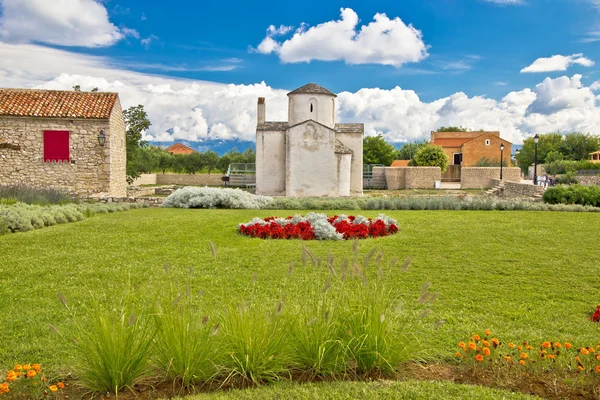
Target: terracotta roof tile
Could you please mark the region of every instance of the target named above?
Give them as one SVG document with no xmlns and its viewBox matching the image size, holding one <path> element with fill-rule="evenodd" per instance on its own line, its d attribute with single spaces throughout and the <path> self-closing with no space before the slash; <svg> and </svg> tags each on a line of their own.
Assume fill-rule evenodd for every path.
<svg viewBox="0 0 600 400">
<path fill-rule="evenodd" d="M 65 91 L 22 89 L 0 89 L 0 116 L 56 118 L 109 119 L 114 105 L 118 98 L 118 93 L 100 92 L 87 92 Z"/>
<path fill-rule="evenodd" d="M 176 143 L 164 150 L 172 154 L 190 154 L 196 152 L 195 150 L 181 143 Z"/>
<path fill-rule="evenodd" d="M 391 167 L 407 167 L 410 160 L 394 160 L 391 165 Z"/>
</svg>

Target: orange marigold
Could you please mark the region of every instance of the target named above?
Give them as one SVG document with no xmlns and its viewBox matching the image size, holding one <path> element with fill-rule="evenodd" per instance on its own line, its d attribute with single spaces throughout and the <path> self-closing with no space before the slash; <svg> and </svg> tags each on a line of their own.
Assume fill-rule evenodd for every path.
<svg viewBox="0 0 600 400">
<path fill-rule="evenodd" d="M 16 364 L 18 365 L 15 365 L 14 369 L 15 371 L 19 371 L 23 368 L 22 367 L 20 364 Z"/>
<path fill-rule="evenodd" d="M 555 355 L 551 354 L 549 354 L 548 357 L 550 359 L 555 359 Z"/>
<path fill-rule="evenodd" d="M 24 364 L 23 367 L 23 369 L 27 370 L 31 369 L 31 368 L 30 364 Z"/>
<path fill-rule="evenodd" d="M 517 347 L 517 348 L 519 351 L 523 349 L 524 348 L 520 345 L 518 346 Z"/>
<path fill-rule="evenodd" d="M 462 353 L 458 352 L 456 352 L 456 356 L 458 357 L 462 357 Z"/>
<path fill-rule="evenodd" d="M 515 346 L 515 344 L 511 342 L 509 342 L 508 345 L 510 348 L 514 348 Z"/>
<path fill-rule="evenodd" d="M 6 393 L 10 392 L 10 389 L 8 383 L 5 382 L 5 383 L 0 384 L 0 393 Z"/>
<path fill-rule="evenodd" d="M 600 365 L 599 365 L 595 367 L 596 372 L 600 373 Z"/>
<path fill-rule="evenodd" d="M 487 329 L 484 331 L 487 336 L 488 334 L 488 336 L 492 334 L 492 331 L 489 329 Z"/>
<path fill-rule="evenodd" d="M 496 338 L 492 338 L 491 340 L 492 344 L 494 344 L 496 346 L 499 344 L 499 340 Z"/>
<path fill-rule="evenodd" d="M 489 356 L 491 352 L 489 348 L 486 347 L 485 349 L 484 347 L 482 351 L 485 356 Z"/>
<path fill-rule="evenodd" d="M 580 362 L 580 360 L 581 362 L 580 357 L 576 356 L 575 359 L 576 361 Z"/>
<path fill-rule="evenodd" d="M 580 371 L 584 370 L 584 367 L 580 365 L 579 366 L 578 364 L 577 369 Z"/>
<path fill-rule="evenodd" d="M 560 348 L 562 347 L 560 342 L 554 342 L 553 344 L 555 348 Z"/>
<path fill-rule="evenodd" d="M 526 363 L 526 361 L 525 360 L 521 360 L 518 362 L 522 365 L 525 365 Z"/>
<path fill-rule="evenodd" d="M 534 348 L 530 345 L 528 345 L 527 348 L 527 350 L 531 350 Z"/>
<path fill-rule="evenodd" d="M 564 345 L 565 348 L 568 349 L 572 348 L 572 344 L 571 344 L 567 342 L 565 342 Z"/>
<path fill-rule="evenodd" d="M 58 382 L 57 385 L 59 389 L 63 389 L 65 386 L 65 384 L 61 382 Z"/>
<path fill-rule="evenodd" d="M 490 342 L 489 342 L 485 340 L 483 340 L 482 343 L 484 346 L 488 347 L 490 346 Z"/>
<path fill-rule="evenodd" d="M 551 347 L 551 343 L 548 341 L 546 341 L 542 343 L 542 347 L 547 349 Z"/>
<path fill-rule="evenodd" d="M 478 341 L 482 340 L 481 339 L 479 335 L 477 334 L 476 334 L 472 336 L 473 340 Z"/>
<path fill-rule="evenodd" d="M 526 359 L 528 358 L 528 354 L 524 352 L 520 353 L 520 358 L 522 359 Z"/>
<path fill-rule="evenodd" d="M 596 354 L 596 359 L 600 361 L 600 354 L 598 354 L 597 356 Z"/>
<path fill-rule="evenodd" d="M 14 381 L 17 377 L 17 373 L 16 375 L 15 371 L 12 370 L 7 373 L 7 378 L 5 379 L 9 382 L 10 382 Z"/>
<path fill-rule="evenodd" d="M 466 349 L 466 344 L 463 342 L 459 342 L 458 344 L 458 348 L 459 347 L 463 349 Z"/>
<path fill-rule="evenodd" d="M 50 387 L 49 385 L 49 389 L 53 392 L 56 392 L 58 389 L 59 388 L 55 385 L 51 385 Z"/>
<path fill-rule="evenodd" d="M 581 354 L 586 355 L 590 354 L 589 353 L 589 351 L 585 348 L 581 347 L 583 348 L 580 348 L 580 350 Z"/>
<path fill-rule="evenodd" d="M 484 358 L 481 354 L 477 354 L 475 357 L 475 358 L 478 362 L 482 362 Z"/>
<path fill-rule="evenodd" d="M 22 376 L 22 372 L 20 371 L 16 373 L 17 378 L 18 377 L 21 377 Z"/>
<path fill-rule="evenodd" d="M 27 372 L 26 376 L 29 378 L 30 378 L 34 377 L 37 373 L 33 369 L 29 369 Z"/>
<path fill-rule="evenodd" d="M 511 357 L 509 356 L 505 356 L 504 358 L 507 362 L 511 362 Z"/>
<path fill-rule="evenodd" d="M 35 371 L 39 373 L 41 370 L 41 365 L 39 364 L 33 364 L 32 367 Z"/>
<path fill-rule="evenodd" d="M 474 350 L 476 350 L 477 346 L 476 347 L 476 343 L 472 342 L 469 342 L 468 345 L 469 349 Z"/>
</svg>

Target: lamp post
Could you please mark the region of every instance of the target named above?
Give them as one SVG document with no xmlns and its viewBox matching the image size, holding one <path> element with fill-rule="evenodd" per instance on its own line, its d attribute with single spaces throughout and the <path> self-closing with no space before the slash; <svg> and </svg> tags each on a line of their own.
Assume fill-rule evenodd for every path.
<svg viewBox="0 0 600 400">
<path fill-rule="evenodd" d="M 505 144 L 501 143 L 500 148 L 501 152 L 500 163 L 500 180 L 503 180 L 503 155 L 504 145 Z"/>
<path fill-rule="evenodd" d="M 97 138 L 98 140 L 99 145 L 103 147 L 104 146 L 106 141 L 106 137 L 104 133 L 104 130 L 100 130 L 100 131 Z"/>
<path fill-rule="evenodd" d="M 537 146 L 539 141 L 539 137 L 537 133 L 534 137 L 534 185 L 536 185 L 538 184 L 537 179 Z"/>
</svg>

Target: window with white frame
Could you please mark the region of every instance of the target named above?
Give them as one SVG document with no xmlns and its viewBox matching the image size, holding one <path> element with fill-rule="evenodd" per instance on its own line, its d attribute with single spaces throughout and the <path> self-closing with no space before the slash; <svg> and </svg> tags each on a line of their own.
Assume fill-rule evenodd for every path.
<svg viewBox="0 0 600 400">
<path fill-rule="evenodd" d="M 490 139 L 486 139 L 485 141 L 485 145 L 488 146 L 491 144 Z"/>
</svg>

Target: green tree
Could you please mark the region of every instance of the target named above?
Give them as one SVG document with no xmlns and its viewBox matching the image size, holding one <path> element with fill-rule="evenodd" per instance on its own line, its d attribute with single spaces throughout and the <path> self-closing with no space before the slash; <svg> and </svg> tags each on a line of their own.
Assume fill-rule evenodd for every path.
<svg viewBox="0 0 600 400">
<path fill-rule="evenodd" d="M 417 166 L 439 166 L 442 172 L 445 172 L 448 166 L 449 162 L 448 156 L 445 153 L 441 147 L 429 144 L 429 145 L 422 147 L 416 154 L 414 158 L 414 164 Z"/>
<path fill-rule="evenodd" d="M 403 146 L 397 151 L 396 155 L 396 159 L 403 160 L 412 160 L 417 152 L 423 147 L 428 144 L 427 140 L 422 142 L 414 142 L 408 143 Z"/>
<path fill-rule="evenodd" d="M 229 166 L 232 162 L 230 155 L 227 153 L 220 157 L 216 168 L 224 174 L 226 174 L 228 170 Z"/>
<path fill-rule="evenodd" d="M 130 184 L 141 175 L 143 167 L 139 158 L 143 155 L 139 152 L 148 145 L 142 138 L 143 133 L 150 127 L 151 123 L 142 105 L 133 106 L 123 112 L 126 126 L 126 143 L 127 165 L 126 169 L 127 181 Z"/>
<path fill-rule="evenodd" d="M 158 155 L 158 169 L 162 171 L 164 175 L 168 169 L 172 169 L 174 164 L 174 155 L 166 151 L 162 150 Z"/>
<path fill-rule="evenodd" d="M 578 161 L 588 159 L 591 152 L 598 150 L 599 146 L 599 137 L 577 132 L 573 132 L 565 135 L 561 151 L 565 157 L 565 159 Z"/>
<path fill-rule="evenodd" d="M 190 153 L 192 154 L 185 155 L 184 162 L 185 169 L 187 173 L 194 174 L 199 171 L 206 167 L 206 163 L 204 158 L 202 154 L 197 152 Z"/>
<path fill-rule="evenodd" d="M 564 160 L 564 154 L 557 150 L 553 150 L 549 152 L 548 153 L 545 158 L 544 161 L 545 164 L 549 164 L 555 162 Z"/>
<path fill-rule="evenodd" d="M 439 132 L 467 132 L 468 130 L 466 128 L 453 126 L 447 126 L 449 127 L 442 126 L 436 131 Z"/>
<path fill-rule="evenodd" d="M 370 136 L 364 138 L 363 143 L 363 164 L 382 164 L 385 166 L 391 165 L 397 153 L 397 149 L 392 145 L 386 142 L 382 135 Z"/>
<path fill-rule="evenodd" d="M 204 159 L 204 164 L 207 169 L 209 174 L 218 167 L 219 157 L 219 155 L 215 152 L 208 150 L 202 154 Z"/>
</svg>

